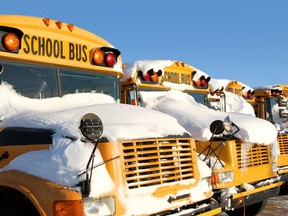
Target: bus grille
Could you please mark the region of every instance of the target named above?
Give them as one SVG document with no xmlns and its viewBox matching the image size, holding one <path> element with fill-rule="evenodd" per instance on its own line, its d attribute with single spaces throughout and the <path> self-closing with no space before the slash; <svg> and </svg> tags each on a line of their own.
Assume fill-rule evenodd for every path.
<svg viewBox="0 0 288 216">
<path fill-rule="evenodd" d="M 123 162 L 127 184 L 130 189 L 144 187 L 166 183 L 180 181 L 186 179 L 190 179 L 194 177 L 193 168 L 194 163 L 193 162 L 192 157 L 193 146 L 190 139 L 180 138 L 178 139 L 155 139 L 126 142 L 122 143 L 123 151 Z"/>
<path fill-rule="evenodd" d="M 279 134 L 278 137 L 278 142 L 280 151 L 280 155 L 288 154 L 288 134 Z"/>
<path fill-rule="evenodd" d="M 246 148 L 242 146 L 245 145 L 250 145 L 248 144 L 242 143 L 239 141 L 237 141 L 236 144 L 237 154 L 238 166 L 241 170 L 243 168 L 259 166 L 265 164 L 269 164 L 269 146 L 267 145 L 259 145 L 255 144 L 250 148 Z M 244 150 L 243 152 L 243 149 L 247 149 L 248 150 Z M 242 150 L 241 152 L 241 147 L 243 148 Z"/>
</svg>

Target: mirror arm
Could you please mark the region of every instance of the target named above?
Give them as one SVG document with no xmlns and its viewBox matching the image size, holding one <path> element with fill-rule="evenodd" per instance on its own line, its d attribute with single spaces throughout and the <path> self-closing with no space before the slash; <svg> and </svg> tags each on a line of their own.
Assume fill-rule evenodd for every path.
<svg viewBox="0 0 288 216">
<path fill-rule="evenodd" d="M 84 187 L 83 193 L 85 196 L 89 196 L 89 195 L 91 191 L 91 182 L 93 169 L 90 169 L 90 165 L 90 163 L 92 168 L 94 163 L 95 152 L 99 143 L 100 139 L 96 140 L 98 141 L 93 141 L 91 142 L 94 146 L 92 151 L 90 157 L 86 166 L 86 172 L 85 170 L 86 175 L 86 179 L 84 183 L 85 184 Z M 90 170 L 90 174 L 89 171 L 89 169 Z"/>
</svg>

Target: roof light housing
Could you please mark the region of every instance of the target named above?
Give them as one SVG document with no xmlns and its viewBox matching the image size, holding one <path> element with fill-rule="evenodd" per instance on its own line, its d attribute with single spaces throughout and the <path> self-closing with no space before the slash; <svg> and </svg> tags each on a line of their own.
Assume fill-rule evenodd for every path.
<svg viewBox="0 0 288 216">
<path fill-rule="evenodd" d="M 203 74 L 199 79 L 195 80 L 193 80 L 193 85 L 196 89 L 197 88 L 207 89 L 211 78 L 208 76 L 209 77 L 205 77 Z M 194 76 L 196 72 L 197 71 L 194 71 L 192 76 Z"/>
<path fill-rule="evenodd" d="M 138 74 L 142 80 L 143 81 L 148 82 L 157 83 L 160 76 L 162 76 L 162 70 L 158 70 L 156 73 L 153 69 L 149 69 L 146 73 L 142 71 L 138 71 Z"/>
</svg>

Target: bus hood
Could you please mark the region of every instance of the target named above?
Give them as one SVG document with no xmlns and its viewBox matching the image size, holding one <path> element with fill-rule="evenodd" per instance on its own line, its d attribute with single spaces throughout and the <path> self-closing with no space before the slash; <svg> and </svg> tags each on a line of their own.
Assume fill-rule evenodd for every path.
<svg viewBox="0 0 288 216">
<path fill-rule="evenodd" d="M 202 141 L 209 141 L 212 135 L 210 131 L 210 124 L 215 120 L 223 120 L 228 115 L 233 123 L 235 123 L 240 128 L 239 132 L 235 134 L 236 137 L 242 140 L 242 142 L 249 143 L 273 144 L 277 139 L 277 131 L 273 124 L 267 121 L 250 115 L 232 112 L 221 112 L 210 109 L 203 105 L 196 102 L 192 96 L 177 90 L 171 90 L 173 91 L 159 92 L 140 92 L 144 106 L 148 108 L 166 113 L 176 118 L 181 125 L 197 140 Z"/>
<path fill-rule="evenodd" d="M 0 110 L 0 114 L 1 118 L 0 127 L 20 127 L 43 128 L 49 128 L 59 133 L 61 132 L 63 136 L 79 138 L 80 134 L 78 130 L 80 118 L 87 113 L 93 113 L 99 116 L 103 123 L 104 128 L 103 137 L 107 138 L 109 141 L 164 137 L 171 135 L 183 135 L 188 132 L 179 124 L 175 118 L 163 113 L 147 109 L 130 105 L 118 104 L 113 101 L 109 96 L 95 93 L 83 93 L 67 95 L 62 98 L 32 99 L 20 96 L 8 88 L 4 91 L 1 84 L 0 89 L 1 95 L 5 95 L 1 101 Z"/>
</svg>

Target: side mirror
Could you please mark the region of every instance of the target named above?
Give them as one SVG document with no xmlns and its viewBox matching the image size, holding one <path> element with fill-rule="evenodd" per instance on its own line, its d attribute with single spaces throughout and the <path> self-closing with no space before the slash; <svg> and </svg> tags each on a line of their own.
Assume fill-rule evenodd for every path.
<svg viewBox="0 0 288 216">
<path fill-rule="evenodd" d="M 234 125 L 230 119 L 229 116 L 226 116 L 224 119 L 223 125 L 224 123 L 224 129 L 228 132 L 232 133 L 232 126 L 234 126 Z"/>
<path fill-rule="evenodd" d="M 227 117 L 225 117 L 224 121 L 218 120 L 216 120 L 211 123 L 210 128 L 211 133 L 218 135 L 223 133 L 224 131 L 224 130 L 228 132 L 232 133 L 232 126 L 234 126 L 234 125 L 231 121 L 228 115 Z"/>
<path fill-rule="evenodd" d="M 219 120 L 216 120 L 212 122 L 210 126 L 210 130 L 212 134 L 214 134 L 218 135 L 223 133 L 224 131 L 224 126 L 223 121 Z"/>
<path fill-rule="evenodd" d="M 80 120 L 79 129 L 82 136 L 89 141 L 96 142 L 100 139 L 103 133 L 103 125 L 101 120 L 96 114 L 92 113 L 86 113 Z"/>
</svg>

